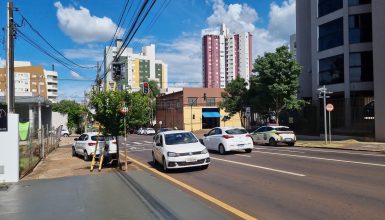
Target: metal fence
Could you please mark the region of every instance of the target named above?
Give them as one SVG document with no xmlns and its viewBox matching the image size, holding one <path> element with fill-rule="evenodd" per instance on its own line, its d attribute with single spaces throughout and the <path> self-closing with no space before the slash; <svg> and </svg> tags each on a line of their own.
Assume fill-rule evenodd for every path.
<svg viewBox="0 0 385 220">
<path fill-rule="evenodd" d="M 32 171 L 36 165 L 50 153 L 58 147 L 59 147 L 59 143 L 61 134 L 61 126 L 56 129 L 50 129 L 46 127 L 36 131 L 32 131 L 31 127 L 29 127 L 28 132 L 27 138 L 24 140 L 19 140 L 19 166 L 20 164 L 19 174 L 21 178 L 23 177 Z"/>
</svg>

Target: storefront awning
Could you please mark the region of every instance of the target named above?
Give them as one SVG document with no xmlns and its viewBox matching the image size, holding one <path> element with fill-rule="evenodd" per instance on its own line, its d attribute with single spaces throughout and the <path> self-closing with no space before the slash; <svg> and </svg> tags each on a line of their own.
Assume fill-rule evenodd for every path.
<svg viewBox="0 0 385 220">
<path fill-rule="evenodd" d="M 219 112 L 202 112 L 203 116 L 203 117 L 208 118 L 220 118 L 220 116 Z"/>
</svg>

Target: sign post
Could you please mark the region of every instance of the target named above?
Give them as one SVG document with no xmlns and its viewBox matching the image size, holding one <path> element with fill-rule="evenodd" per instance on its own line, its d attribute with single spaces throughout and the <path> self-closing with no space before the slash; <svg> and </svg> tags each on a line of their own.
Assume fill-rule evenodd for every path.
<svg viewBox="0 0 385 220">
<path fill-rule="evenodd" d="M 331 143 L 331 113 L 334 109 L 334 106 L 330 103 L 326 105 L 326 110 L 328 111 L 329 119 L 329 143 Z"/>
</svg>

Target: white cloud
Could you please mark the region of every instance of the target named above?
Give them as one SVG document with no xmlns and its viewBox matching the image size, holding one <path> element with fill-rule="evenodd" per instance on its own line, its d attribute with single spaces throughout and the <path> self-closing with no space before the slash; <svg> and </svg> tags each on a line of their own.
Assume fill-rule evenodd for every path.
<svg viewBox="0 0 385 220">
<path fill-rule="evenodd" d="M 295 0 L 285 0 L 281 6 L 275 3 L 270 4 L 269 23 L 269 28 L 258 28 L 254 25 L 259 19 L 257 11 L 246 4 L 225 4 L 223 0 L 211 0 L 213 12 L 213 14 L 207 18 L 208 28 L 202 30 L 202 33 L 214 33 L 218 32 L 220 26 L 223 22 L 229 28 L 231 32 L 251 32 L 253 36 L 253 57 L 259 55 L 263 55 L 263 53 L 272 51 L 276 48 L 286 43 L 290 34 L 294 33 L 295 29 Z"/>
<path fill-rule="evenodd" d="M 85 59 L 89 61 L 99 61 L 103 60 L 103 48 L 79 48 L 75 49 L 65 49 L 63 52 L 66 57 L 70 59 Z"/>
<path fill-rule="evenodd" d="M 111 39 L 115 31 L 117 26 L 110 18 L 106 17 L 99 17 L 92 15 L 88 9 L 83 7 L 77 9 L 72 6 L 64 7 L 58 0 L 54 5 L 57 9 L 57 16 L 59 23 L 60 29 L 74 41 L 78 43 L 82 43 L 99 42 L 106 41 Z M 124 33 L 124 30 L 120 30 L 119 34 L 120 33 Z"/>
<path fill-rule="evenodd" d="M 201 41 L 200 37 L 193 36 L 189 37 L 184 36 L 176 39 L 172 42 L 168 43 L 162 43 L 158 44 L 160 52 L 156 53 L 157 58 L 163 61 L 168 64 L 168 70 L 169 74 L 168 79 L 169 83 L 169 87 L 202 87 L 201 56 Z"/>
<path fill-rule="evenodd" d="M 80 75 L 80 74 L 73 71 L 70 71 L 71 77 L 74 79 L 76 79 L 81 80 L 85 78 Z"/>
<path fill-rule="evenodd" d="M 270 11 L 269 16 L 270 20 L 268 28 L 270 32 L 274 37 L 283 38 L 285 39 L 292 34 L 295 33 L 296 25 L 296 19 L 295 15 L 296 5 L 295 0 L 285 0 L 282 4 L 281 6 L 277 5 L 274 1 L 270 6 Z"/>
</svg>

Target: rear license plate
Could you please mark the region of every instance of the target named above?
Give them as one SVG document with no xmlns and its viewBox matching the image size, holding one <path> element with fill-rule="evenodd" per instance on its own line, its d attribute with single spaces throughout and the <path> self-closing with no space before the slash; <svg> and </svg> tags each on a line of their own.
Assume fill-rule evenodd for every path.
<svg viewBox="0 0 385 220">
<path fill-rule="evenodd" d="M 186 158 L 186 162 L 196 162 L 197 160 L 198 159 L 192 157 L 190 158 Z"/>
<path fill-rule="evenodd" d="M 293 140 L 290 138 L 285 138 L 285 141 L 289 142 Z"/>
</svg>

